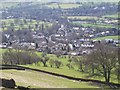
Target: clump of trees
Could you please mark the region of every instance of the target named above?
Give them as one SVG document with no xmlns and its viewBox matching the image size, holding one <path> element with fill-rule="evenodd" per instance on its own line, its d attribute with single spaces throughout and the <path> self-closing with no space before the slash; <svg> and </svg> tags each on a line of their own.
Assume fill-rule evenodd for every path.
<svg viewBox="0 0 120 90">
<path fill-rule="evenodd" d="M 78 71 L 84 72 L 88 73 L 93 76 L 94 75 L 98 75 L 103 76 L 106 82 L 110 82 L 111 77 L 112 73 L 116 73 L 117 78 L 120 83 L 120 61 L 118 56 L 120 52 L 120 49 L 119 49 L 115 47 L 109 46 L 106 44 L 99 44 L 90 54 L 82 56 L 83 57 L 75 56 L 69 56 L 68 62 L 70 63 L 66 64 L 66 66 L 70 69 L 74 69 L 72 68 L 76 69 L 77 66 Z"/>
<path fill-rule="evenodd" d="M 47 65 L 48 63 L 46 62 L 49 62 L 49 65 L 52 67 L 59 68 L 61 68 L 59 67 L 63 65 L 61 61 L 57 60 L 50 60 L 50 59 L 47 55 L 46 53 L 42 53 L 42 57 L 39 56 L 35 53 L 37 52 L 25 50 L 15 49 L 7 49 L 2 55 L 2 59 L 3 63 L 2 61 L 3 64 L 18 65 L 20 64 L 21 65 L 31 64 L 35 63 L 33 64 L 38 65 L 38 62 L 42 63 L 44 67 L 45 67 L 49 66 Z"/>
<path fill-rule="evenodd" d="M 3 64 L 8 64 L 12 65 L 21 64 L 26 65 L 24 64 L 29 64 L 36 63 L 40 61 L 40 59 L 35 52 L 31 51 L 22 50 L 16 49 L 9 49 L 7 50 L 2 54 Z"/>
</svg>

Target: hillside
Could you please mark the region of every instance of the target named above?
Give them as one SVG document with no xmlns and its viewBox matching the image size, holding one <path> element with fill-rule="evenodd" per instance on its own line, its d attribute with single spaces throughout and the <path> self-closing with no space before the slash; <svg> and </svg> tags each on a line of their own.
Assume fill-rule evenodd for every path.
<svg viewBox="0 0 120 90">
<path fill-rule="evenodd" d="M 26 70 L 27 71 L 12 70 L 3 70 L 2 72 L 3 78 L 8 79 L 13 78 L 15 81 L 17 85 L 18 86 L 22 86 L 32 88 L 87 88 L 85 87 L 90 88 L 98 88 L 98 86 L 92 85 L 90 84 L 92 83 L 81 82 L 69 80 L 61 77 L 58 77 L 51 75 L 39 72 Z"/>
</svg>

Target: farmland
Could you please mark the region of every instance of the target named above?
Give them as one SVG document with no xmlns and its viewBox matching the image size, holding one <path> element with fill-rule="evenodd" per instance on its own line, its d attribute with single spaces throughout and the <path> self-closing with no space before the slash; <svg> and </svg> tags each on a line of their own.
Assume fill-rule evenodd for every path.
<svg viewBox="0 0 120 90">
<path fill-rule="evenodd" d="M 6 8 L 16 7 L 19 3 L 20 2 L 2 2 L 1 4 L 0 2 L 0 7 L 1 9 Z"/>
<path fill-rule="evenodd" d="M 72 20 L 76 19 L 77 21 L 77 19 L 84 20 L 90 20 L 95 19 L 95 20 L 99 18 L 95 16 L 68 16 L 68 19 L 74 19 Z"/>
<path fill-rule="evenodd" d="M 81 4 L 75 4 L 63 3 L 61 4 L 54 3 L 46 5 L 47 7 L 52 8 L 59 8 L 59 7 L 63 9 L 75 8 L 81 6 Z"/>
<path fill-rule="evenodd" d="M 49 67 L 45 67 L 32 65 L 25 65 L 25 67 L 27 67 L 37 69 L 46 71 L 55 73 L 64 75 L 73 77 L 78 78 L 83 78 L 97 80 L 104 81 L 104 78 L 101 76 L 96 76 L 98 75 L 91 76 L 90 74 L 81 72 L 78 71 L 73 69 L 69 69 L 66 67 L 65 66 L 60 68 L 60 69 L 53 68 Z M 111 78 L 112 76 L 111 80 L 112 82 L 117 83 L 118 83 L 118 82 L 115 75 L 113 73 L 112 75 Z"/>
<path fill-rule="evenodd" d="M 96 24 L 98 23 L 93 24 L 89 23 L 82 24 L 78 21 L 73 21 L 72 23 L 75 25 L 79 26 L 88 27 L 95 27 L 108 28 L 114 28 L 115 26 L 114 25 L 104 24 L 98 24 L 100 23 Z"/>
<path fill-rule="evenodd" d="M 35 30 L 43 28 L 40 26 L 44 25 L 43 29 L 44 28 L 48 28 L 52 26 L 52 23 L 48 22 L 39 21 L 35 20 L 31 20 L 27 19 L 28 20 L 20 19 L 3 19 L 5 20 L 1 20 L 3 25 L 2 27 L 4 28 L 0 28 L 0 30 L 9 30 L 10 28 L 14 28 L 16 30 L 28 29 Z"/>
<path fill-rule="evenodd" d="M 118 14 L 114 14 L 112 15 L 108 15 L 102 16 L 105 18 L 110 18 L 117 19 L 118 18 Z"/>
<path fill-rule="evenodd" d="M 93 86 L 89 84 L 91 83 L 79 82 L 76 81 L 75 83 L 74 81 L 62 78 L 61 78 L 54 76 L 42 73 L 33 71 L 25 71 L 9 70 L 3 70 L 2 72 L 3 78 L 9 79 L 12 78 L 14 79 L 18 87 L 19 86 L 29 87 L 28 86 L 31 88 L 87 88 L 85 87 L 90 88 L 98 88 L 98 86 Z"/>
</svg>

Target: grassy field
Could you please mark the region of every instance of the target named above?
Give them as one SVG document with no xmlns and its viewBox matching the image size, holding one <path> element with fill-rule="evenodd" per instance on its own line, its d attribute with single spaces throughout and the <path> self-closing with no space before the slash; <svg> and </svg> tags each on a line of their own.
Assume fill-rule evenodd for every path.
<svg viewBox="0 0 120 90">
<path fill-rule="evenodd" d="M 5 52 L 6 49 L 1 49 L 0 47 L 0 55 Z"/>
<path fill-rule="evenodd" d="M 92 40 L 102 40 L 109 39 L 113 39 L 118 40 L 118 37 L 120 36 L 108 36 L 104 37 L 95 38 Z"/>
<path fill-rule="evenodd" d="M 51 3 L 53 4 L 48 4 L 45 6 L 52 8 L 57 8 L 61 7 L 62 9 L 75 8 L 81 6 L 81 4 L 76 4 L 64 3 L 58 5 L 57 3 Z"/>
<path fill-rule="evenodd" d="M 81 24 L 85 27 L 98 27 L 107 28 L 111 28 L 115 27 L 115 26 L 107 24 Z"/>
<path fill-rule="evenodd" d="M 20 3 L 18 2 L 4 2 L 0 3 L 0 9 L 13 7 L 18 6 L 16 5 Z"/>
<path fill-rule="evenodd" d="M 5 20 L 1 20 L 1 21 L 3 25 L 4 29 L 2 28 L 0 28 L 0 30 L 7 30 L 12 27 L 13 28 L 16 30 L 23 29 L 28 29 L 30 27 L 31 30 L 35 30 L 40 28 L 39 27 L 41 27 L 43 23 L 45 29 L 46 28 L 53 26 L 52 25 L 52 23 L 46 22 L 35 20 L 31 20 L 31 21 L 28 19 L 26 19 L 26 24 L 23 19 L 3 19 Z M 36 28 L 36 23 L 38 25 L 38 28 Z M 11 26 L 11 24 L 12 24 L 12 25 Z"/>
<path fill-rule="evenodd" d="M 108 15 L 102 16 L 105 18 L 114 18 L 112 19 L 118 18 L 118 14 L 114 14 L 112 15 Z"/>
<path fill-rule="evenodd" d="M 28 71 L 12 70 L 2 70 L 0 73 L 2 72 L 2 78 L 11 79 L 11 78 L 14 79 L 17 85 L 20 86 L 28 87 L 29 86 L 31 88 L 98 88 L 98 86 L 94 85 L 94 87 L 91 83 L 81 82 L 70 80 L 63 78 L 50 75 L 38 72 L 32 71 Z"/>
<path fill-rule="evenodd" d="M 92 24 L 90 23 L 80 24 L 79 21 L 76 21 L 72 22 L 72 24 L 80 26 L 89 27 L 95 27 L 108 28 L 114 28 L 115 26 L 107 24 Z"/>
<path fill-rule="evenodd" d="M 94 20 L 92 19 L 96 20 L 99 18 L 96 16 L 68 16 L 69 19 L 75 19 L 88 20 Z"/>
<path fill-rule="evenodd" d="M 57 68 L 45 67 L 41 66 L 29 65 L 21 65 L 23 66 L 36 69 L 42 70 L 55 73 L 64 75 L 73 77 L 80 78 L 92 79 L 97 80 L 104 81 L 104 77 L 100 76 L 95 76 L 97 75 L 92 76 L 88 73 L 78 71 L 74 69 L 69 69 L 66 67 L 62 67 L 58 69 Z M 118 83 L 116 76 L 113 74 L 111 76 L 111 80 L 109 81 L 116 83 Z"/>
</svg>

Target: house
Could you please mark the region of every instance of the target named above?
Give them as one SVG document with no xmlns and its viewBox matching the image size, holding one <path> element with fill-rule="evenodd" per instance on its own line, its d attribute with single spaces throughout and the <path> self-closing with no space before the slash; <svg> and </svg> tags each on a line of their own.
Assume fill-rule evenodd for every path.
<svg viewBox="0 0 120 90">
<path fill-rule="evenodd" d="M 68 54 L 75 56 L 81 54 L 78 52 L 71 52 Z"/>
<path fill-rule="evenodd" d="M 74 50 L 73 45 L 72 44 L 68 44 L 68 45 L 70 49 L 70 50 Z"/>
<path fill-rule="evenodd" d="M 32 50 L 36 49 L 36 44 L 34 43 L 30 43 L 30 46 L 29 44 L 28 49 L 32 49 Z"/>
<path fill-rule="evenodd" d="M 86 49 L 87 50 L 83 50 L 80 54 L 89 54 L 93 51 L 92 50 Z"/>
<path fill-rule="evenodd" d="M 113 39 L 105 39 L 105 42 L 108 43 L 113 43 Z"/>
<path fill-rule="evenodd" d="M 77 27 L 73 27 L 74 30 L 79 30 L 81 28 Z"/>
<path fill-rule="evenodd" d="M 0 48 L 7 48 L 7 45 L 0 45 Z"/>
<path fill-rule="evenodd" d="M 81 44 L 81 47 L 86 48 L 94 48 L 94 44 Z"/>
</svg>

